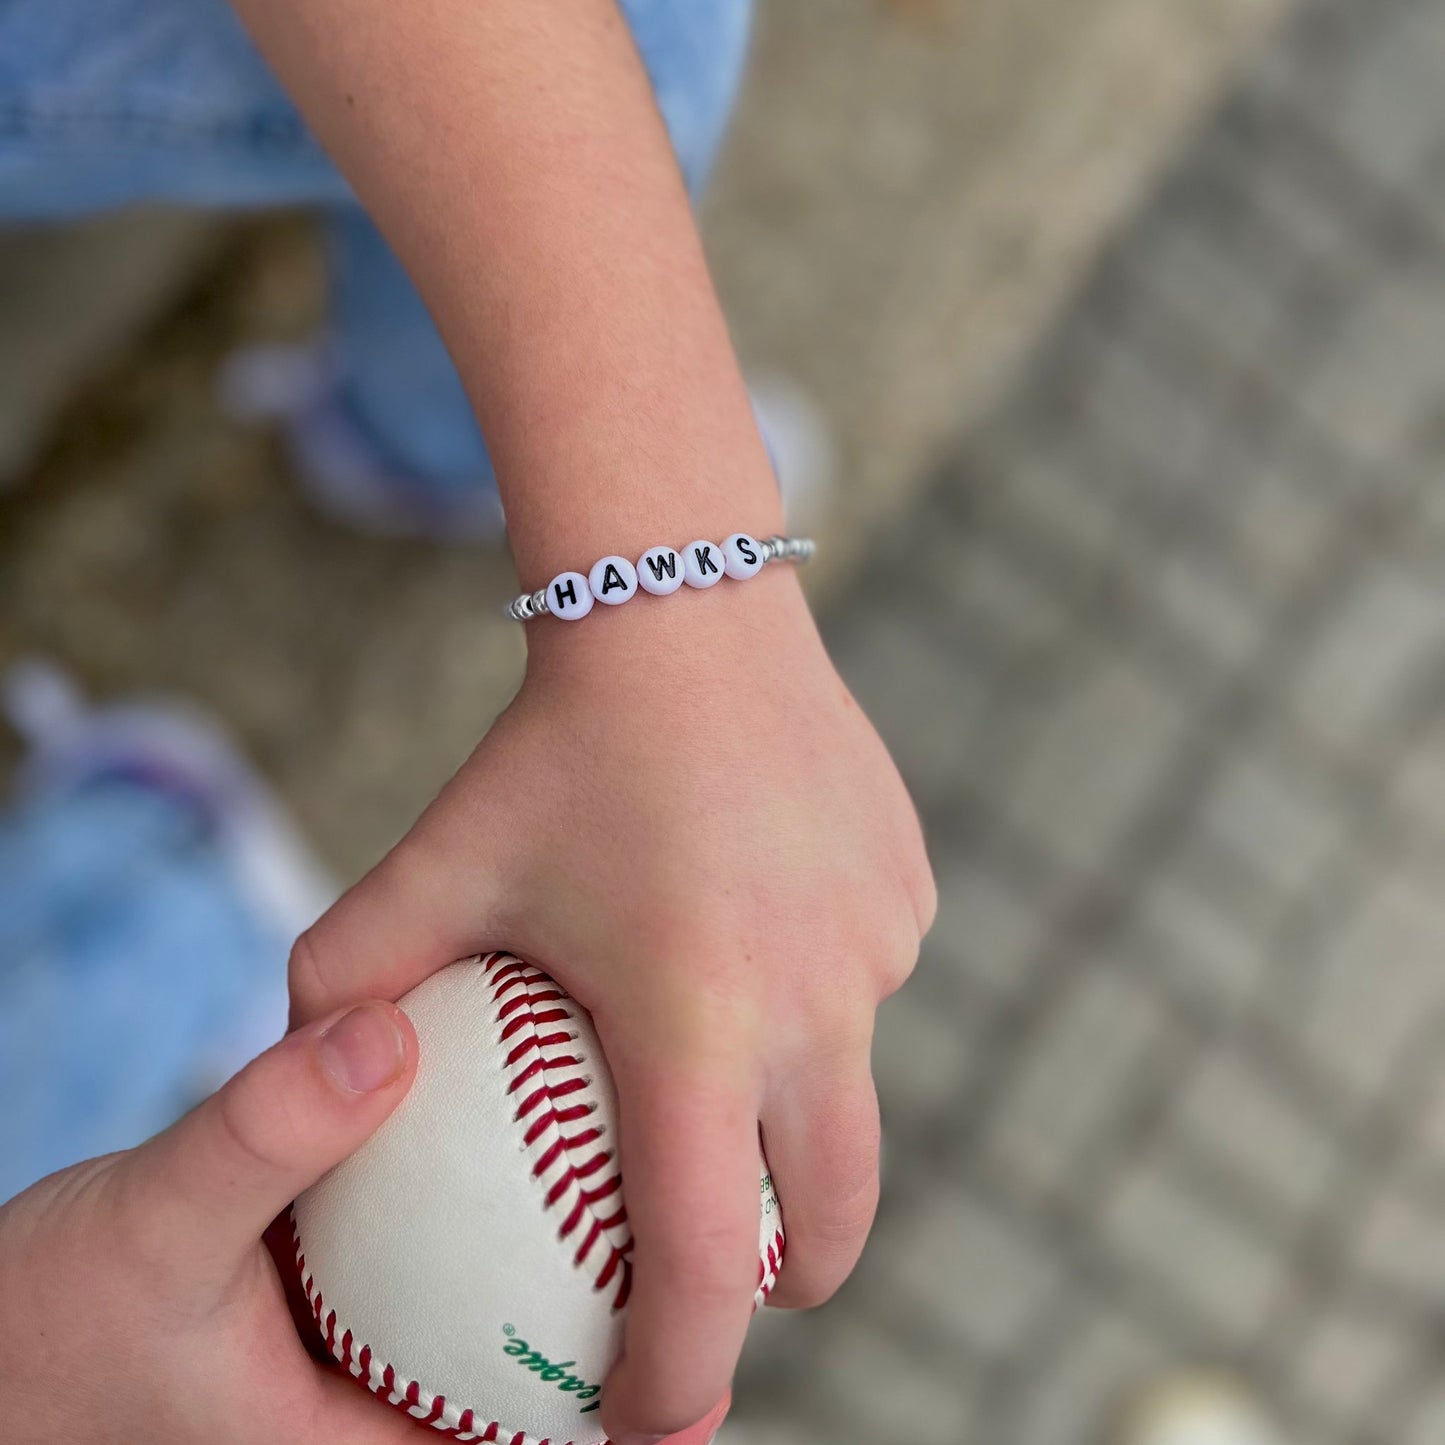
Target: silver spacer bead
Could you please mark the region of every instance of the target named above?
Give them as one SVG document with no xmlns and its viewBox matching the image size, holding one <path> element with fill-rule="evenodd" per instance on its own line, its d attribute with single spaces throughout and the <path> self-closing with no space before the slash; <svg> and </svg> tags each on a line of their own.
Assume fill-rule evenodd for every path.
<svg viewBox="0 0 1445 1445">
<path fill-rule="evenodd" d="M 504 608 L 506 615 L 513 620 L 523 622 L 550 611 L 545 589 L 541 589 L 531 594 L 521 594 Z"/>
</svg>

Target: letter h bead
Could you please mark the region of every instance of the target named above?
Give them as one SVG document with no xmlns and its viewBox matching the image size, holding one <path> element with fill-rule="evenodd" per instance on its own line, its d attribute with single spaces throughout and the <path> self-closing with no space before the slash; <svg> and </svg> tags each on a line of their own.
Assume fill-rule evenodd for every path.
<svg viewBox="0 0 1445 1445">
<path fill-rule="evenodd" d="M 556 576 L 546 589 L 548 609 L 554 616 L 564 620 L 576 620 L 588 615 L 594 604 L 594 597 L 586 577 L 577 572 L 569 571 Z"/>
</svg>

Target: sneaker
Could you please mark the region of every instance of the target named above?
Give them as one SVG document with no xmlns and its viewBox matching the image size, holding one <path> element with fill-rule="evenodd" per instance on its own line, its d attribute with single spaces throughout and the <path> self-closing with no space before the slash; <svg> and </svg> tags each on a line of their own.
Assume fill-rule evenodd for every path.
<svg viewBox="0 0 1445 1445">
<path fill-rule="evenodd" d="M 493 480 L 479 478 L 474 486 L 438 483 L 390 467 L 374 440 L 345 403 L 337 381 L 339 371 L 327 348 L 318 342 L 298 345 L 264 344 L 239 350 L 225 361 L 218 376 L 218 396 L 225 410 L 237 420 L 278 424 L 291 467 L 304 494 L 319 513 L 353 530 L 386 537 L 475 544 L 495 541 L 505 533 L 505 522 Z"/>
</svg>

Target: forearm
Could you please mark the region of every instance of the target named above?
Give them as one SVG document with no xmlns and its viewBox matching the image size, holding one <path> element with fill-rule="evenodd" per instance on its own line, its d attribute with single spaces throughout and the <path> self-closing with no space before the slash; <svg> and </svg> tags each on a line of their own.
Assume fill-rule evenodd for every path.
<svg viewBox="0 0 1445 1445">
<path fill-rule="evenodd" d="M 613 0 L 409 0 L 234 0 L 259 44 L 409 269 L 438 322 L 481 421 L 497 472 L 519 574 L 528 587 L 607 552 L 780 527 L 779 500 L 695 230 L 688 200 L 644 71 Z"/>
</svg>

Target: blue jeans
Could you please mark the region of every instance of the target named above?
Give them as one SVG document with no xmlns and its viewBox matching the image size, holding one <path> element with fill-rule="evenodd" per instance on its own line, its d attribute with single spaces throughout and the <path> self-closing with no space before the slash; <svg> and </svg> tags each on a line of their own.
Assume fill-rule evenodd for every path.
<svg viewBox="0 0 1445 1445">
<path fill-rule="evenodd" d="M 410 282 L 222 0 L 0 0 L 0 221 L 55 221 L 143 201 L 230 208 L 316 204 L 328 212 L 333 276 L 331 337 L 341 368 L 341 398 L 388 470 L 444 485 L 472 485 L 492 475 L 484 444 L 442 340 Z M 751 0 L 620 0 L 651 79 L 683 171 L 696 194 L 720 143 L 739 83 L 746 51 Z"/>
</svg>

